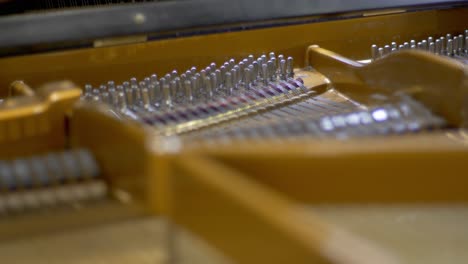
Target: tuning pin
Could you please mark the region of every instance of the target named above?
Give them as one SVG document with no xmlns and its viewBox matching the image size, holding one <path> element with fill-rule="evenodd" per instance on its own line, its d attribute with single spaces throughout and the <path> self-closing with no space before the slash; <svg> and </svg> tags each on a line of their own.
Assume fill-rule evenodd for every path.
<svg viewBox="0 0 468 264">
<path fill-rule="evenodd" d="M 101 101 L 107 104 L 111 104 L 112 102 L 110 98 L 109 94 L 106 90 L 105 92 L 100 93 L 100 101 Z"/>
<path fill-rule="evenodd" d="M 205 68 L 206 76 L 210 76 L 211 72 L 211 66 L 210 68 L 209 66 Z"/>
<path fill-rule="evenodd" d="M 128 109 L 127 108 L 126 100 L 125 96 L 123 92 L 118 92 L 118 101 L 119 107 L 118 107 L 120 111 L 124 111 Z"/>
<path fill-rule="evenodd" d="M 195 75 L 197 72 L 197 68 L 195 67 L 191 67 L 190 71 L 191 73 L 191 75 Z"/>
<path fill-rule="evenodd" d="M 440 39 L 436 39 L 435 44 L 435 53 L 439 55 L 442 54 L 442 46 L 441 41 Z"/>
<path fill-rule="evenodd" d="M 101 93 L 107 92 L 107 87 L 104 85 L 100 85 L 99 90 L 100 94 Z"/>
<path fill-rule="evenodd" d="M 257 61 L 253 61 L 255 62 L 252 62 L 252 67 L 253 67 L 251 75 L 252 81 L 256 84 L 259 74 L 259 65 Z"/>
<path fill-rule="evenodd" d="M 234 88 L 236 89 L 238 88 L 238 84 L 240 81 L 240 69 L 238 65 L 235 65 L 231 71 L 232 75 L 232 79 Z"/>
<path fill-rule="evenodd" d="M 235 65 L 235 60 L 234 59 L 230 59 L 228 62 L 229 64 L 229 68 L 228 69 L 232 70 Z"/>
<path fill-rule="evenodd" d="M 465 39 L 464 46 L 465 44 L 464 50 L 465 48 L 465 53 L 468 54 L 468 36 L 466 36 Z"/>
<path fill-rule="evenodd" d="M 268 68 L 267 64 L 262 64 L 262 79 L 263 83 L 265 86 L 268 85 L 269 78 L 268 75 Z"/>
<path fill-rule="evenodd" d="M 208 76 L 207 75 L 204 79 L 204 85 L 206 98 L 210 100 L 213 98 L 213 92 L 211 84 L 211 78 Z"/>
<path fill-rule="evenodd" d="M 130 80 L 130 86 L 134 86 L 137 85 L 137 79 L 134 77 L 133 76 Z"/>
<path fill-rule="evenodd" d="M 184 81 L 184 99 L 186 103 L 192 104 L 193 102 L 192 85 L 192 81 L 187 79 L 187 80 Z"/>
<path fill-rule="evenodd" d="M 375 44 L 374 43 L 371 47 L 371 59 L 374 60 L 378 59 L 378 46 Z M 280 66 L 280 70 L 281 72 L 281 68 Z M 280 62 L 281 64 L 281 61 Z"/>
<path fill-rule="evenodd" d="M 422 42 L 418 42 L 417 44 L 417 48 L 421 50 L 423 49 L 422 44 Z"/>
<path fill-rule="evenodd" d="M 404 49 L 409 49 L 410 47 L 409 43 L 408 42 L 404 42 L 403 46 L 404 44 Z"/>
<path fill-rule="evenodd" d="M 87 98 L 91 97 L 92 95 L 93 88 L 90 84 L 86 84 L 84 87 L 84 97 Z"/>
<path fill-rule="evenodd" d="M 434 40 L 432 36 L 429 36 L 427 39 L 427 41 L 429 44 L 433 42 L 434 42 Z"/>
<path fill-rule="evenodd" d="M 288 57 L 286 62 L 286 66 L 287 76 L 289 78 L 293 78 L 294 76 L 293 62 L 293 58 L 292 57 Z"/>
<path fill-rule="evenodd" d="M 275 74 L 274 64 L 270 59 L 267 63 L 268 72 L 269 80 L 271 81 L 275 81 L 276 79 L 275 75 L 274 72 Z"/>
<path fill-rule="evenodd" d="M 446 48 L 445 38 L 443 37 L 438 38 L 440 39 L 441 45 L 441 53 L 439 54 L 445 54 Z"/>
<path fill-rule="evenodd" d="M 250 89 L 250 70 L 247 66 L 246 68 L 244 68 L 243 80 L 242 81 L 243 84 L 246 89 Z"/>
<path fill-rule="evenodd" d="M 170 92 L 170 87 L 168 83 L 164 84 L 162 88 L 163 90 L 164 107 L 167 108 L 171 108 L 172 106 L 172 100 Z"/>
<path fill-rule="evenodd" d="M 143 106 L 147 111 L 151 111 L 153 110 L 151 104 L 150 100 L 149 91 L 147 87 L 143 87 L 145 88 L 141 89 L 142 96 L 142 100 Z"/>
<path fill-rule="evenodd" d="M 384 54 L 386 55 L 390 54 L 391 50 L 390 46 L 389 45 L 385 45 L 384 48 Z"/>
<path fill-rule="evenodd" d="M 225 79 L 225 90 L 227 95 L 231 95 L 233 90 L 232 75 L 232 73 L 230 72 L 226 72 L 224 79 Z"/>
<path fill-rule="evenodd" d="M 248 55 L 247 60 L 248 60 L 248 64 L 252 64 L 254 61 L 255 60 L 253 55 Z"/>
<path fill-rule="evenodd" d="M 447 54 L 448 56 L 452 56 L 453 54 L 453 41 L 452 39 L 448 39 L 447 44 Z"/>
<path fill-rule="evenodd" d="M 453 49 L 453 55 L 457 55 L 458 53 L 458 38 L 459 37 L 455 36 L 454 35 L 452 43 Z"/>
<path fill-rule="evenodd" d="M 421 49 L 426 50 L 428 49 L 428 44 L 426 40 L 422 40 L 421 43 Z"/>
<path fill-rule="evenodd" d="M 280 79 L 282 80 L 286 80 L 287 78 L 286 65 L 286 61 L 283 59 L 282 59 L 279 64 L 280 75 Z"/>
<path fill-rule="evenodd" d="M 191 91 L 192 103 L 193 101 L 198 94 L 198 78 L 195 76 L 194 75 L 191 79 Z"/>
<path fill-rule="evenodd" d="M 126 100 L 127 98 L 126 102 L 128 107 L 133 107 L 135 103 L 135 100 L 134 99 L 132 90 L 130 86 L 126 87 L 128 88 L 124 88 L 125 92 Z"/>
<path fill-rule="evenodd" d="M 397 47 L 398 47 L 396 42 L 391 42 L 391 49 L 397 49 Z"/>
<path fill-rule="evenodd" d="M 461 34 L 460 34 L 457 39 L 458 41 L 458 53 L 460 54 L 464 53 L 463 52 L 464 46 L 463 48 L 464 42 L 464 36 Z"/>
<path fill-rule="evenodd" d="M 210 77 L 211 87 L 213 95 L 217 90 L 218 84 L 217 77 L 215 72 L 212 72 L 209 77 Z"/>
<path fill-rule="evenodd" d="M 99 102 L 101 99 L 101 95 L 99 89 L 93 89 L 92 94 L 92 100 L 95 101 Z"/>
<path fill-rule="evenodd" d="M 430 42 L 429 45 L 428 51 L 432 53 L 435 53 L 435 46 L 434 42 Z"/>
</svg>

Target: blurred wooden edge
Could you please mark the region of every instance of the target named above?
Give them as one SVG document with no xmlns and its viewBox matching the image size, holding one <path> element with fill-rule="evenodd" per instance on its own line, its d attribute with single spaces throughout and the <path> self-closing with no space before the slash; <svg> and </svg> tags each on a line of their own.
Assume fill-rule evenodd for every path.
<svg viewBox="0 0 468 264">
<path fill-rule="evenodd" d="M 79 206 L 66 205 L 56 208 L 49 208 L 37 211 L 13 213 L 12 215 L 2 215 L 0 219 L 0 243 L 7 243 L 12 240 L 25 239 L 46 234 L 61 232 L 65 232 L 71 229 L 85 228 L 90 226 L 101 225 L 113 222 L 126 220 L 144 216 L 143 212 L 137 208 L 129 206 L 125 206 L 115 201 L 106 200 L 104 201 L 92 201 L 84 203 Z"/>
<path fill-rule="evenodd" d="M 2 150 L 0 154 L 0 158 L 13 158 L 17 156 L 24 156 L 49 151 L 63 149 L 67 143 L 66 138 L 66 118 L 70 112 L 74 103 L 78 100 L 81 94 L 81 89 L 69 81 L 48 83 L 38 88 L 33 95 L 27 95 L 8 98 L 0 105 L 0 146 Z"/>
<path fill-rule="evenodd" d="M 468 159 L 468 134 L 464 131 L 457 132 L 453 131 L 357 139 L 349 140 L 330 140 L 296 138 L 291 140 L 254 142 L 250 141 L 240 141 L 214 146 L 208 145 L 191 150 L 196 153 L 202 153 L 230 167 L 243 173 L 250 178 L 267 185 L 298 201 L 308 203 L 435 203 L 468 203 L 468 194 L 466 190 L 468 179 L 464 173 Z"/>
<path fill-rule="evenodd" d="M 237 262 L 242 263 L 398 263 L 390 254 L 368 242 L 327 224 L 314 216 L 301 213 L 297 206 L 279 193 L 262 185 L 237 171 L 209 158 L 198 156 L 191 156 L 175 160 L 168 181 L 168 206 L 166 214 L 172 221 L 187 228 L 210 243 Z"/>
</svg>

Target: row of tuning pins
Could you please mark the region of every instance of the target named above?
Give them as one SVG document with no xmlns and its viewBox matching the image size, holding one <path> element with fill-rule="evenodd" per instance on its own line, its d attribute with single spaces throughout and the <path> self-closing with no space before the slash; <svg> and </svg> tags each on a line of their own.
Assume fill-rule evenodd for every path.
<svg viewBox="0 0 468 264">
<path fill-rule="evenodd" d="M 433 37 L 429 37 L 418 42 L 414 40 L 410 40 L 410 42 L 405 42 L 399 45 L 398 46 L 396 42 L 392 42 L 390 45 L 386 45 L 382 47 L 379 47 L 375 44 L 371 46 L 371 52 L 372 60 L 378 59 L 388 54 L 401 50 L 414 49 L 427 51 L 439 55 L 443 55 L 457 58 L 465 61 L 468 56 L 468 30 L 465 30 L 464 34 L 454 35 L 450 34 L 434 39 Z"/>
<path fill-rule="evenodd" d="M 122 111 L 145 112 L 152 112 L 160 110 L 166 110 L 198 104 L 243 93 L 250 90 L 266 86 L 273 82 L 294 78 L 293 63 L 293 57 L 286 58 L 282 55 L 276 56 L 272 51 L 267 55 L 263 55 L 255 59 L 253 54 L 236 63 L 235 59 L 230 59 L 217 69 L 215 62 L 199 71 L 195 66 L 180 74 L 175 70 L 158 79 L 156 73 L 139 81 L 135 77 L 117 86 L 114 81 L 110 81 L 105 85 L 94 88 L 90 85 L 85 85 L 84 99 L 103 102 L 111 105 Z"/>
</svg>

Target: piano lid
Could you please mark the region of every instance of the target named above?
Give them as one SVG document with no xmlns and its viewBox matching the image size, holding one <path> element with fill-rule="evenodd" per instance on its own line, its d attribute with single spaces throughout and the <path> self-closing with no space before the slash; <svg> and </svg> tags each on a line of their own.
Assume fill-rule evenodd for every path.
<svg viewBox="0 0 468 264">
<path fill-rule="evenodd" d="M 44 1 L 40 5 L 37 1 L 11 0 L 0 0 L 0 6 L 4 13 L 14 13 L 0 16 L 0 27 L 3 31 L 0 35 L 0 55 L 8 55 L 48 50 L 91 46 L 95 40 L 125 36 L 146 35 L 149 40 L 246 29 L 336 19 L 340 19 L 363 15 L 369 11 L 390 10 L 411 11 L 424 9 L 447 8 L 468 5 L 467 0 L 404 0 L 382 1 L 362 0 L 358 1 L 336 0 L 319 1 L 301 0 L 238 0 L 234 1 L 214 0 L 158 1 L 77 0 L 73 1 L 54 0 Z"/>
</svg>

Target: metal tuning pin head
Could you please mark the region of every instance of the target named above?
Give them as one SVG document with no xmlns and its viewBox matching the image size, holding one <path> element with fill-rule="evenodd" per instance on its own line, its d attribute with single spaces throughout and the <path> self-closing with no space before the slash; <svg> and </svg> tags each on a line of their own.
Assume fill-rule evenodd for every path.
<svg viewBox="0 0 468 264">
<path fill-rule="evenodd" d="M 216 69 L 214 73 L 216 78 L 215 77 L 216 85 L 215 90 L 217 91 L 219 90 L 222 83 L 223 82 L 222 77 L 221 71 L 218 69 Z"/>
<path fill-rule="evenodd" d="M 421 49 L 426 50 L 428 49 L 428 44 L 426 40 L 422 40 L 421 43 Z"/>
<path fill-rule="evenodd" d="M 158 82 L 158 78 L 156 74 L 152 74 L 150 77 L 150 78 L 151 83 L 155 84 L 153 83 Z"/>
<path fill-rule="evenodd" d="M 250 70 L 247 66 L 246 68 L 244 68 L 243 80 L 242 81 L 243 85 L 245 89 L 250 89 Z"/>
<path fill-rule="evenodd" d="M 209 77 L 210 77 L 211 83 L 212 93 L 215 94 L 217 92 L 218 88 L 218 79 L 216 73 L 217 72 L 212 72 Z"/>
<path fill-rule="evenodd" d="M 206 99 L 211 100 L 213 97 L 213 90 L 211 84 L 211 78 L 209 76 L 205 76 L 204 80 L 204 84 Z"/>
<path fill-rule="evenodd" d="M 434 42 L 430 42 L 429 45 L 428 51 L 432 53 L 435 53 L 435 46 Z"/>
<path fill-rule="evenodd" d="M 268 85 L 268 68 L 267 64 L 262 64 L 262 79 L 263 83 L 265 86 Z"/>
<path fill-rule="evenodd" d="M 225 83 L 225 79 L 224 78 L 226 74 L 227 70 L 227 69 L 224 65 L 220 67 L 220 71 L 221 77 L 220 79 L 221 83 Z"/>
<path fill-rule="evenodd" d="M 371 59 L 374 60 L 378 59 L 378 46 L 375 44 L 374 43 L 371 47 Z M 281 72 L 281 67 L 280 70 Z M 280 62 L 281 64 L 281 61 Z"/>
<path fill-rule="evenodd" d="M 173 105 L 174 104 L 176 97 L 177 89 L 177 85 L 175 80 L 171 80 L 169 84 L 170 88 L 170 93 L 172 101 Z"/>
<path fill-rule="evenodd" d="M 188 80 L 188 79 L 184 81 L 184 99 L 185 103 L 192 104 L 193 102 L 192 85 L 192 84 L 191 80 Z"/>
<path fill-rule="evenodd" d="M 270 52 L 269 55 L 269 59 L 271 60 L 272 59 L 276 59 L 275 53 L 274 52 Z"/>
<path fill-rule="evenodd" d="M 157 99 L 156 101 L 155 85 L 152 83 L 151 83 L 147 86 L 148 90 L 149 98 L 151 104 L 156 104 Z"/>
<path fill-rule="evenodd" d="M 191 101 L 189 102 L 193 103 L 195 99 L 195 95 L 197 94 L 198 88 L 198 78 L 196 76 L 192 76 L 190 82 L 191 80 L 191 88 L 190 93 Z"/>
<path fill-rule="evenodd" d="M 133 76 L 130 80 L 130 85 L 132 86 L 137 85 L 137 79 L 134 77 Z"/>
<path fill-rule="evenodd" d="M 260 57 L 262 64 L 266 64 L 267 60 L 267 59 L 266 55 L 261 55 Z"/>
<path fill-rule="evenodd" d="M 446 50 L 446 47 L 445 38 L 443 37 L 438 38 L 440 39 L 441 43 L 441 53 L 439 54 L 445 54 Z"/>
<path fill-rule="evenodd" d="M 233 90 L 232 77 L 232 73 L 230 72 L 226 72 L 225 77 L 225 90 L 227 95 L 231 95 Z"/>
<path fill-rule="evenodd" d="M 229 66 L 229 70 L 232 70 L 235 65 L 235 60 L 234 59 L 230 59 L 228 62 Z"/>
<path fill-rule="evenodd" d="M 384 54 L 387 55 L 391 53 L 391 49 L 389 45 L 385 45 L 384 48 Z"/>
<path fill-rule="evenodd" d="M 292 57 L 288 57 L 287 60 L 286 69 L 287 73 L 287 77 L 289 78 L 293 78 L 294 76 L 293 59 Z"/>
<path fill-rule="evenodd" d="M 460 34 L 457 39 L 458 41 L 458 53 L 461 54 L 463 53 L 464 45 L 464 36 L 461 34 Z"/>
<path fill-rule="evenodd" d="M 282 59 L 283 60 L 280 60 L 279 66 L 280 74 L 280 78 L 281 80 L 285 80 L 287 79 L 286 66 L 286 60 Z"/>
<path fill-rule="evenodd" d="M 107 91 L 107 87 L 104 85 L 100 85 L 99 89 L 100 93 L 108 92 Z"/>
<path fill-rule="evenodd" d="M 86 98 L 90 98 L 92 96 L 92 92 L 93 88 L 90 84 L 86 84 L 84 87 L 84 97 Z"/>
<path fill-rule="evenodd" d="M 125 96 L 123 92 L 118 92 L 118 107 L 120 111 L 126 111 L 128 107 L 127 108 L 126 100 Z"/>
<path fill-rule="evenodd" d="M 257 61 L 253 61 L 251 66 L 252 66 L 253 69 L 252 70 L 251 77 L 254 84 L 256 85 L 259 74 L 259 65 Z"/>
<path fill-rule="evenodd" d="M 453 47 L 453 55 L 457 55 L 458 53 L 458 38 L 459 37 L 455 36 L 453 38 L 453 45 L 452 43 Z"/>
<path fill-rule="evenodd" d="M 453 56 L 453 41 L 452 39 L 448 39 L 447 42 L 447 54 L 445 55 L 449 56 Z"/>
<path fill-rule="evenodd" d="M 151 103 L 150 100 L 149 91 L 147 87 L 145 87 L 141 89 L 142 97 L 143 106 L 146 110 L 151 111 L 152 111 Z"/>
<path fill-rule="evenodd" d="M 253 55 L 248 55 L 247 60 L 248 58 L 248 64 L 252 64 L 253 63 L 255 59 Z"/>
<path fill-rule="evenodd" d="M 177 78 L 174 78 L 175 85 L 175 89 L 174 100 L 176 101 L 180 99 L 183 95 L 184 93 L 182 85 L 182 82 L 180 77 L 175 77 Z"/>
<path fill-rule="evenodd" d="M 100 101 L 110 105 L 112 104 L 112 102 L 110 98 L 109 94 L 106 90 L 105 92 L 100 93 Z"/>
<path fill-rule="evenodd" d="M 403 44 L 405 49 L 409 49 L 410 47 L 409 43 L 408 42 L 404 42 L 404 44 Z"/>
<path fill-rule="evenodd" d="M 163 106 L 166 108 L 171 108 L 172 106 L 172 99 L 170 93 L 170 88 L 169 84 L 165 83 L 162 88 L 163 90 L 163 98 L 164 102 Z"/>
<path fill-rule="evenodd" d="M 468 54 L 468 36 L 465 36 L 465 40 L 464 44 L 465 54 Z"/>
<path fill-rule="evenodd" d="M 197 68 L 195 67 L 191 67 L 190 71 L 192 75 L 195 75 L 197 72 Z"/>
<path fill-rule="evenodd" d="M 429 36 L 427 39 L 427 41 L 429 44 L 433 42 L 434 42 L 434 40 L 432 36 Z"/>
<path fill-rule="evenodd" d="M 133 99 L 133 94 L 132 90 L 130 86 L 126 87 L 128 88 L 124 88 L 125 90 L 126 104 L 127 102 L 128 107 L 133 107 L 135 102 L 134 97 Z"/>
<path fill-rule="evenodd" d="M 273 75 L 273 64 L 271 60 L 270 59 L 267 63 L 268 79 L 268 81 L 274 81 L 273 78 L 272 73 Z"/>
<path fill-rule="evenodd" d="M 238 83 L 240 82 L 239 77 L 240 79 L 240 69 L 238 65 L 235 65 L 231 71 L 232 75 L 233 86 L 236 90 L 238 87 Z"/>
<path fill-rule="evenodd" d="M 100 92 L 99 89 L 93 89 L 92 96 L 92 100 L 95 101 L 99 101 L 101 100 L 100 96 Z"/>
<path fill-rule="evenodd" d="M 435 44 L 435 53 L 439 55 L 442 54 L 442 44 L 440 39 L 436 39 Z"/>
</svg>

